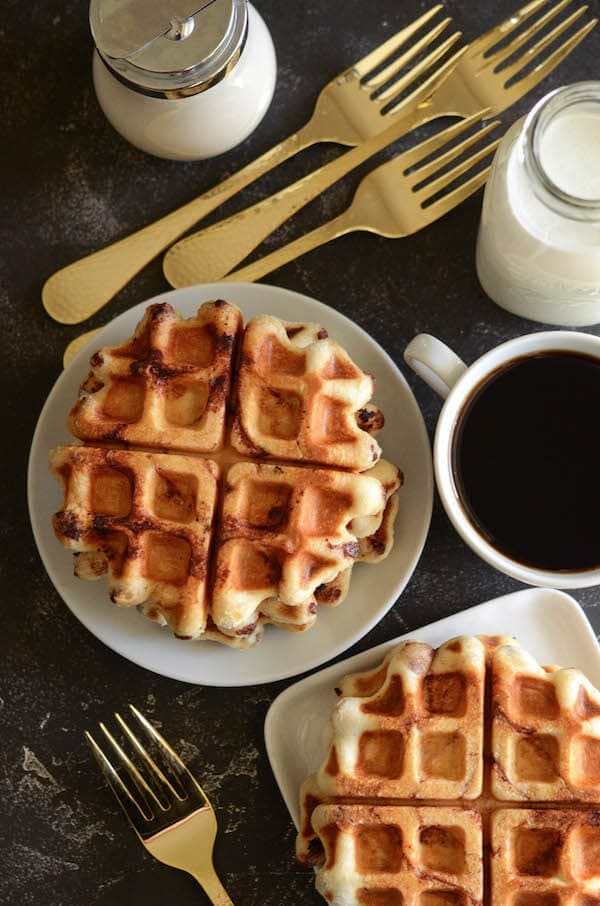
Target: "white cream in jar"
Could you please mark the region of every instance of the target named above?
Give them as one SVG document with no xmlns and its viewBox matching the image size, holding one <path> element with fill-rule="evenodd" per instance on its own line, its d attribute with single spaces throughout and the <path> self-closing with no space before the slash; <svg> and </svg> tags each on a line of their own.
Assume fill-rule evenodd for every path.
<svg viewBox="0 0 600 906">
<path fill-rule="evenodd" d="M 514 313 L 533 320 L 556 325 L 579 326 L 600 323 L 600 82 L 584 82 L 558 89 L 539 102 L 526 119 L 515 124 L 508 132 L 498 150 L 486 188 L 477 246 L 477 272 L 484 290 L 496 303 Z"/>
<path fill-rule="evenodd" d="M 100 106 L 113 127 L 134 146 L 159 157 L 182 160 L 202 159 L 221 154 L 243 141 L 256 127 L 266 112 L 273 96 L 276 77 L 276 57 L 270 34 L 258 11 L 244 0 L 127 0 L 91 0 L 90 22 L 96 48 L 93 59 L 94 86 Z"/>
</svg>

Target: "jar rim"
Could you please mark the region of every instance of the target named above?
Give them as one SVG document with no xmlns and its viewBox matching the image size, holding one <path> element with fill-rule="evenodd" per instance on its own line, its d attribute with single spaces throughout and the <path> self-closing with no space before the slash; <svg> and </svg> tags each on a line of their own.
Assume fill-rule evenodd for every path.
<svg viewBox="0 0 600 906">
<path fill-rule="evenodd" d="M 541 161 L 541 140 L 545 129 L 554 118 L 568 108 L 585 103 L 594 102 L 600 106 L 600 81 L 583 81 L 555 89 L 540 100 L 532 109 L 525 120 L 520 139 L 520 152 L 535 193 L 539 200 L 556 213 L 574 220 L 585 221 L 595 221 L 600 219 L 600 198 L 582 198 L 569 193 L 560 187 L 550 178 Z"/>
</svg>

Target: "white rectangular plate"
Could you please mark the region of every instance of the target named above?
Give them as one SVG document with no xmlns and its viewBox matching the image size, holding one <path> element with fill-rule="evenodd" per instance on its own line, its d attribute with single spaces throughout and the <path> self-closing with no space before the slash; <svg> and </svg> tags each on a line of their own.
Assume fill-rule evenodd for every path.
<svg viewBox="0 0 600 906">
<path fill-rule="evenodd" d="M 399 642 L 409 638 L 426 642 L 436 647 L 452 637 L 469 634 L 511 634 L 542 664 L 554 664 L 581 669 L 596 686 L 600 687 L 600 646 L 588 621 L 578 603 L 567 594 L 551 589 L 531 588 L 498 598 L 461 612 L 389 641 L 318 672 L 290 686 L 273 701 L 265 721 L 266 748 L 273 772 L 294 823 L 298 828 L 298 798 L 300 786 L 306 777 L 318 768 L 324 756 L 323 733 L 337 698 L 334 689 L 339 680 L 348 673 L 370 669 L 378 664 L 391 648 Z"/>
</svg>

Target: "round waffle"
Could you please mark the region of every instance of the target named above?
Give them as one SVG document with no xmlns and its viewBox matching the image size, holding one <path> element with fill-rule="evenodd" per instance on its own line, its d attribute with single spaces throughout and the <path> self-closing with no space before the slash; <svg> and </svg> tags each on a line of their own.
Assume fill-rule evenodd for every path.
<svg viewBox="0 0 600 906">
<path fill-rule="evenodd" d="M 108 577 L 110 597 L 118 606 L 136 606 L 149 618 L 169 625 L 180 637 L 216 640 L 240 649 L 259 641 L 266 622 L 294 632 L 313 625 L 319 605 L 338 605 L 347 593 L 352 569 L 357 560 L 372 563 L 385 557 L 391 548 L 400 476 L 398 469 L 380 458 L 381 451 L 373 436 L 384 422 L 381 412 L 370 401 L 374 379 L 360 370 L 318 324 L 290 324 L 271 317 L 256 317 L 242 330 L 241 312 L 228 302 L 204 303 L 195 317 L 185 320 L 167 303 L 150 305 L 131 339 L 117 347 L 102 349 L 91 358 L 91 369 L 69 418 L 70 429 L 85 445 L 58 448 L 51 453 L 51 467 L 63 485 L 64 505 L 53 521 L 56 537 L 76 554 L 76 573 L 83 578 Z M 294 402 L 290 403 L 288 379 L 293 372 Z"/>
</svg>

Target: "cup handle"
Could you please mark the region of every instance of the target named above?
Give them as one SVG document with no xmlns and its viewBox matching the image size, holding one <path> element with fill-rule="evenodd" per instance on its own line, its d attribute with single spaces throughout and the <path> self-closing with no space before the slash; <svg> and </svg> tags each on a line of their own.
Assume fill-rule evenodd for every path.
<svg viewBox="0 0 600 906">
<path fill-rule="evenodd" d="M 467 369 L 467 365 L 445 344 L 429 334 L 419 334 L 409 343 L 404 352 L 404 358 L 409 367 L 431 387 L 440 396 L 445 399 L 454 385 Z"/>
</svg>

